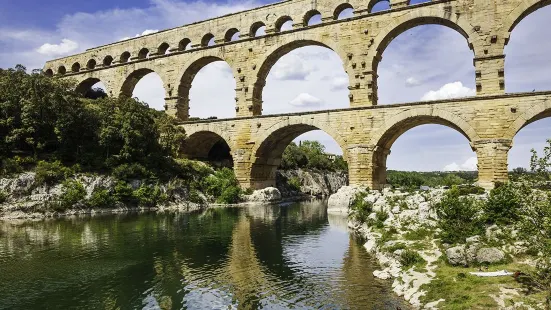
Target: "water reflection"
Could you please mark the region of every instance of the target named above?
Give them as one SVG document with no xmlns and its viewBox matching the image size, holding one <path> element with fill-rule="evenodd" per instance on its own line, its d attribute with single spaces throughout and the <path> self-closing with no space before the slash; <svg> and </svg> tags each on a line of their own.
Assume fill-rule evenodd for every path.
<svg viewBox="0 0 551 310">
<path fill-rule="evenodd" d="M 328 216 L 324 202 L 314 201 L 280 207 L 267 206 L 238 209 L 217 209 L 198 214 L 130 214 L 113 216 L 83 217 L 33 222 L 0 222 L 0 309 L 137 309 L 355 309 L 394 309 L 398 306 L 406 309 L 390 291 L 390 283 L 372 278 L 374 263 L 364 250 L 347 231 L 346 219 L 332 215 Z"/>
</svg>

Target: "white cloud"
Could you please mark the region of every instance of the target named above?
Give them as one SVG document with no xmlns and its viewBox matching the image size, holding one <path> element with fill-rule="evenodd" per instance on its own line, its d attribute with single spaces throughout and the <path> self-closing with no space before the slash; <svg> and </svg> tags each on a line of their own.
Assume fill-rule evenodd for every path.
<svg viewBox="0 0 551 310">
<path fill-rule="evenodd" d="M 148 29 L 139 34 L 137 34 L 133 37 L 135 38 L 158 32 L 160 30 L 154 30 Z M 131 37 L 125 37 L 121 39 L 118 41 L 122 41 L 126 40 L 131 39 Z"/>
<path fill-rule="evenodd" d="M 444 85 L 438 90 L 434 91 L 430 91 L 424 94 L 421 99 L 423 101 L 436 100 L 456 98 L 471 96 L 473 96 L 476 94 L 475 90 L 464 86 L 459 80 L 458 82 L 449 83 Z"/>
<path fill-rule="evenodd" d="M 413 77 L 409 77 L 406 81 L 405 83 L 407 87 L 411 87 L 420 85 L 422 83 L 419 80 Z"/>
<path fill-rule="evenodd" d="M 279 60 L 272 69 L 272 73 L 274 77 L 278 80 L 305 80 L 307 76 L 316 70 L 316 68 L 312 66 L 307 65 L 305 60 L 297 54 L 288 54 L 279 59 Z"/>
<path fill-rule="evenodd" d="M 445 166 L 443 169 L 445 171 L 475 171 L 479 168 L 477 168 L 478 160 L 477 162 L 477 157 L 469 157 L 463 164 L 459 165 L 458 164 L 454 162 L 450 164 Z"/>
<path fill-rule="evenodd" d="M 337 90 L 346 89 L 349 85 L 349 80 L 348 76 L 336 76 L 338 77 L 334 77 L 331 84 L 331 89 L 333 90 Z"/>
<path fill-rule="evenodd" d="M 50 44 L 48 43 L 44 44 L 37 49 L 37 52 L 41 54 L 54 57 L 57 56 L 66 55 L 78 49 L 79 46 L 78 43 L 68 39 L 62 39 L 61 44 Z"/>
<path fill-rule="evenodd" d="M 290 101 L 290 105 L 297 107 L 318 107 L 322 105 L 322 100 L 307 93 L 300 93 L 297 97 Z"/>
</svg>

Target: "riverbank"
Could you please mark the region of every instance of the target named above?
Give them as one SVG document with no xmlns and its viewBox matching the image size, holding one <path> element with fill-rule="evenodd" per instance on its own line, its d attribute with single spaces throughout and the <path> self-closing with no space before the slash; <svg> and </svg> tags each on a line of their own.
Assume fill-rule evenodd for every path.
<svg viewBox="0 0 551 310">
<path fill-rule="evenodd" d="M 379 262 L 382 268 L 372 273 L 379 279 L 391 279 L 394 292 L 416 308 L 432 309 L 544 309 L 547 292 L 530 281 L 537 272 L 536 265 L 542 258 L 541 253 L 530 246 L 523 237 L 518 224 L 502 224 L 482 225 L 483 230 L 477 230 L 476 234 L 469 234 L 470 228 L 458 219 L 455 223 L 462 232 L 453 238 L 446 234 L 442 212 L 443 204 L 450 203 L 450 191 L 442 189 L 423 191 L 402 192 L 398 190 L 367 191 L 358 188 L 344 187 L 329 198 L 329 212 L 349 213 L 349 225 L 366 241 L 364 246 Z M 483 204 L 491 198 L 489 193 L 470 189 L 464 192 L 461 198 L 453 196 L 458 202 L 464 199 Z M 489 272 L 503 270 L 510 272 L 507 276 L 491 277 L 478 277 L 470 272 Z M 477 213 L 470 221 L 476 222 Z"/>
</svg>

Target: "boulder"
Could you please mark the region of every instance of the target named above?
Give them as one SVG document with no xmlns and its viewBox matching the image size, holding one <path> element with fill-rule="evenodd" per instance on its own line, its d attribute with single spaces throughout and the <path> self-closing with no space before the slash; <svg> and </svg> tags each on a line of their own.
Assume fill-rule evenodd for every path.
<svg viewBox="0 0 551 310">
<path fill-rule="evenodd" d="M 329 197 L 328 204 L 328 208 L 327 213 L 343 213 L 347 214 L 350 206 L 354 200 L 357 194 L 366 191 L 362 188 L 353 186 L 343 186 L 334 194 Z"/>
<path fill-rule="evenodd" d="M 487 228 L 485 234 L 486 234 L 486 238 L 490 241 L 496 241 L 502 237 L 503 236 L 503 232 L 501 228 L 499 226 L 495 225 L 494 225 Z"/>
<path fill-rule="evenodd" d="M 447 249 L 446 251 L 446 255 L 448 259 L 449 264 L 454 265 L 466 265 L 467 263 L 465 256 L 465 247 L 464 245 L 460 245 Z"/>
<path fill-rule="evenodd" d="M 474 235 L 476 236 L 471 236 L 473 237 L 466 238 L 466 242 L 469 243 L 479 243 L 481 238 L 479 235 Z"/>
<path fill-rule="evenodd" d="M 247 201 L 254 202 L 269 202 L 276 201 L 281 199 L 281 195 L 280 191 L 276 188 L 272 187 L 268 187 L 263 189 L 254 191 L 251 195 L 247 196 Z"/>
<path fill-rule="evenodd" d="M 505 256 L 504 252 L 497 248 L 493 247 L 491 248 L 480 248 L 477 253 L 476 258 L 477 262 L 480 263 L 487 263 L 489 264 L 498 263 L 504 260 Z"/>
</svg>

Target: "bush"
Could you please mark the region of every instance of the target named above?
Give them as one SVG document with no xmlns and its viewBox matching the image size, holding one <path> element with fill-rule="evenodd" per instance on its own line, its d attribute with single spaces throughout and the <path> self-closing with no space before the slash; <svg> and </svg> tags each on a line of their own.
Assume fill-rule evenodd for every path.
<svg viewBox="0 0 551 310">
<path fill-rule="evenodd" d="M 136 199 L 139 205 L 143 207 L 154 207 L 163 202 L 166 201 L 166 195 L 164 195 L 158 185 L 153 186 L 149 186 L 142 184 L 138 189 L 134 191 L 133 195 Z"/>
<path fill-rule="evenodd" d="M 418 266 L 425 263 L 426 262 L 418 252 L 412 250 L 406 249 L 401 254 L 399 260 L 403 267 L 408 268 L 414 266 Z"/>
<path fill-rule="evenodd" d="M 241 192 L 241 188 L 238 186 L 231 186 L 224 189 L 221 194 L 217 199 L 216 201 L 217 203 L 230 204 L 238 203 L 240 200 Z"/>
<path fill-rule="evenodd" d="M 189 190 L 188 199 L 190 202 L 198 204 L 204 204 L 205 202 L 201 195 L 200 196 L 199 191 L 193 188 Z"/>
<path fill-rule="evenodd" d="M 384 227 L 384 223 L 389 217 L 388 213 L 384 210 L 380 210 L 376 212 L 376 219 L 375 224 L 374 224 L 376 228 L 382 228 Z"/>
<path fill-rule="evenodd" d="M 7 158 L 2 160 L 0 168 L 0 175 L 10 175 L 22 172 L 23 170 L 19 163 L 14 159 Z"/>
<path fill-rule="evenodd" d="M 68 180 L 63 183 L 63 192 L 60 197 L 59 200 L 60 207 L 59 211 L 68 209 L 72 207 L 79 202 L 83 200 L 86 196 L 86 191 L 83 185 L 79 181 L 73 180 Z"/>
<path fill-rule="evenodd" d="M 39 161 L 35 169 L 36 174 L 35 179 L 35 185 L 39 186 L 45 184 L 52 185 L 60 181 L 64 180 L 74 173 L 68 168 L 62 165 L 61 161 L 57 161 L 50 163 L 43 161 Z"/>
<path fill-rule="evenodd" d="M 241 191 L 239 184 L 236 178 L 233 170 L 228 168 L 222 168 L 224 169 L 216 170 L 214 174 L 207 177 L 204 182 L 205 183 L 202 187 L 206 187 L 206 193 L 212 196 L 220 203 L 233 203 L 238 202 Z"/>
<path fill-rule="evenodd" d="M 0 191 L 0 204 L 1 204 L 7 201 L 8 197 L 7 193 L 3 191 Z"/>
<path fill-rule="evenodd" d="M 134 179 L 149 179 L 153 174 L 149 171 L 142 165 L 138 163 L 134 163 L 132 164 L 123 164 L 113 169 L 112 174 L 117 179 L 126 181 Z"/>
<path fill-rule="evenodd" d="M 371 213 L 373 208 L 373 204 L 369 202 L 364 200 L 367 195 L 366 192 L 357 193 L 350 207 L 351 214 L 354 220 L 362 224 L 367 222 L 368 217 Z"/>
<path fill-rule="evenodd" d="M 292 177 L 288 179 L 288 184 L 292 191 L 300 192 L 301 186 L 301 182 L 299 178 L 297 177 Z"/>
<path fill-rule="evenodd" d="M 458 186 L 459 195 L 461 196 L 472 195 L 480 195 L 485 193 L 485 189 L 481 187 L 477 186 L 468 185 L 466 186 Z"/>
<path fill-rule="evenodd" d="M 497 223 L 498 224 L 510 224 L 516 222 L 520 218 L 521 202 L 521 198 L 512 184 L 505 184 L 490 191 L 488 199 L 484 205 L 484 209 L 486 221 L 491 224 Z"/>
<path fill-rule="evenodd" d="M 475 235 L 481 234 L 483 230 L 483 223 L 480 218 L 480 209 L 478 201 L 476 199 L 459 195 L 459 190 L 455 186 L 446 193 L 440 202 L 435 205 L 435 209 L 439 218 L 439 226 L 441 229 L 440 236 L 443 243 L 452 243 L 463 242 L 467 237 Z"/>
<path fill-rule="evenodd" d="M 135 203 L 136 201 L 132 187 L 127 183 L 123 181 L 120 181 L 116 183 L 113 196 L 116 201 L 126 203 Z"/>
<path fill-rule="evenodd" d="M 116 202 L 115 200 L 109 191 L 103 188 L 95 188 L 91 195 L 91 196 L 87 202 L 88 206 L 92 208 L 106 208 L 113 207 Z"/>
</svg>

